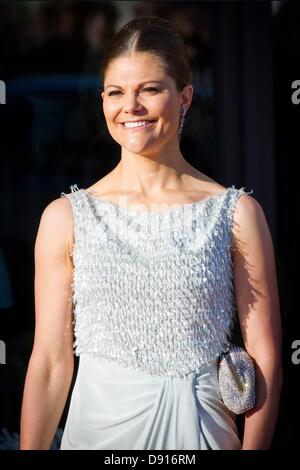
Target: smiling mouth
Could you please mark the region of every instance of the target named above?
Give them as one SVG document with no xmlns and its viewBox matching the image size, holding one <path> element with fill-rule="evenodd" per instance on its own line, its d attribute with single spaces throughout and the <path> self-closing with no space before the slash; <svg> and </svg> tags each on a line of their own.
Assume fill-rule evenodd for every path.
<svg viewBox="0 0 300 470">
<path fill-rule="evenodd" d="M 124 129 L 128 130 L 133 131 L 141 130 L 149 127 L 153 125 L 153 124 L 158 121 L 152 120 L 154 121 L 140 121 L 136 123 L 127 125 L 126 127 L 124 123 L 121 124 L 123 128 Z"/>
</svg>

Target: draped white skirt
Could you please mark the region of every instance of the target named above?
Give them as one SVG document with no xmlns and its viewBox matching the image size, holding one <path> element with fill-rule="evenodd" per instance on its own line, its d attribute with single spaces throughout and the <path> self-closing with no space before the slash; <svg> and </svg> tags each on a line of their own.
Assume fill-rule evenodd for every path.
<svg viewBox="0 0 300 470">
<path fill-rule="evenodd" d="M 206 364 L 197 372 L 193 372 L 183 378 L 177 378 L 166 376 L 155 376 L 130 368 L 123 367 L 112 361 L 94 358 L 88 354 L 80 354 L 78 372 L 73 390 L 60 448 L 62 450 L 124 450 L 240 450 L 241 446 L 235 421 L 235 415 L 226 408 L 221 399 L 217 377 L 217 361 Z"/>
</svg>

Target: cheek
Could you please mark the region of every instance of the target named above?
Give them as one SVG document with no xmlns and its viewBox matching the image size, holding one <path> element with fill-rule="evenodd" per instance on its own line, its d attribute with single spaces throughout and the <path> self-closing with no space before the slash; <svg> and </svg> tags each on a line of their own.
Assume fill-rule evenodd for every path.
<svg viewBox="0 0 300 470">
<path fill-rule="evenodd" d="M 117 105 L 119 104 L 112 102 L 111 103 L 103 105 L 103 110 L 105 118 L 109 121 L 114 120 L 117 115 L 119 111 L 120 106 Z"/>
<path fill-rule="evenodd" d="M 167 120 L 171 122 L 177 122 L 178 108 L 178 106 L 176 100 L 175 100 L 170 97 L 168 97 L 168 98 L 165 102 L 161 108 L 161 112 L 160 114 Z"/>
</svg>

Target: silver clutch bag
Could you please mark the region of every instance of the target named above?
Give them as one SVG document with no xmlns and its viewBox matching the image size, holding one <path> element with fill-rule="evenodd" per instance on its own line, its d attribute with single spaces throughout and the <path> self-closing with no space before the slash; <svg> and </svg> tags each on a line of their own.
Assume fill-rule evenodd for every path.
<svg viewBox="0 0 300 470">
<path fill-rule="evenodd" d="M 218 377 L 221 396 L 226 407 L 235 414 L 242 414 L 249 410 L 255 406 L 255 368 L 251 358 L 242 346 L 231 345 L 229 350 L 221 355 L 219 362 Z"/>
</svg>

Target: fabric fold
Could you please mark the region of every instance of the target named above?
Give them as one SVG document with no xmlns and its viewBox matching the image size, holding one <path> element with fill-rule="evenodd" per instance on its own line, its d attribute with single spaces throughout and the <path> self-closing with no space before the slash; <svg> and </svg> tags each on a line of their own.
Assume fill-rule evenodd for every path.
<svg viewBox="0 0 300 470">
<path fill-rule="evenodd" d="M 123 450 L 176 450 L 180 449 L 191 450 L 227 449 L 238 450 L 242 447 L 237 432 L 234 415 L 226 408 L 221 399 L 217 378 L 217 361 L 206 364 L 197 372 L 192 372 L 183 378 L 153 375 L 137 370 L 123 367 L 112 361 L 95 358 L 88 354 L 81 354 L 77 377 L 73 391 L 68 415 L 61 443 L 61 450 Z"/>
</svg>

